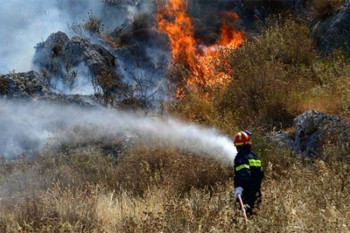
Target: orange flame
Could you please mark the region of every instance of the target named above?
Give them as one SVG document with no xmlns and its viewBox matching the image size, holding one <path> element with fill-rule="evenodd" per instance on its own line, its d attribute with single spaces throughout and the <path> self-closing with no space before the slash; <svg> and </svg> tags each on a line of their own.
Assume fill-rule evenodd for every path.
<svg viewBox="0 0 350 233">
<path fill-rule="evenodd" d="M 233 71 L 228 69 L 224 71 L 220 71 L 215 68 L 221 65 L 226 65 L 229 67 L 224 51 L 226 49 L 236 49 L 244 42 L 244 33 L 231 28 L 230 23 L 239 19 L 238 13 L 230 12 L 223 13 L 220 39 L 218 43 L 210 46 L 202 46 L 197 44 L 194 38 L 194 28 L 192 24 L 191 19 L 187 13 L 187 3 L 182 0 L 170 0 L 158 9 L 157 19 L 159 30 L 167 35 L 169 39 L 173 63 L 180 62 L 185 63 L 190 72 L 189 76 L 186 81 L 186 85 L 196 86 L 200 86 L 205 88 L 221 86 L 226 86 L 231 80 L 230 75 Z M 185 96 L 184 91 L 184 86 L 178 86 L 177 93 L 177 98 L 182 98 Z M 199 52 L 198 48 L 202 49 Z"/>
<path fill-rule="evenodd" d="M 175 60 L 181 60 L 186 62 L 189 64 L 193 64 L 195 51 L 194 29 L 192 25 L 190 17 L 186 14 L 187 5 L 181 0 L 170 0 L 169 4 L 166 4 L 162 11 L 162 14 L 157 14 L 158 25 L 160 30 L 168 35 L 172 52 L 172 58 L 175 62 Z"/>
<path fill-rule="evenodd" d="M 236 49 L 237 48 L 243 43 L 244 39 L 244 33 L 235 30 L 230 27 L 230 22 L 239 20 L 239 17 L 237 13 L 233 12 L 224 12 L 222 20 L 221 34 L 219 44 L 223 46 L 227 46 L 228 48 L 232 48 Z"/>
</svg>

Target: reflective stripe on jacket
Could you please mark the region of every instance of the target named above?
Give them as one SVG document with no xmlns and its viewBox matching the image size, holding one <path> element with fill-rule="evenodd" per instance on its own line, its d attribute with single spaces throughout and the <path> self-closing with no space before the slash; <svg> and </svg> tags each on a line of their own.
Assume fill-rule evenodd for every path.
<svg viewBox="0 0 350 233">
<path fill-rule="evenodd" d="M 250 147 L 243 147 L 237 154 L 234 161 L 234 174 L 235 172 L 234 181 L 234 187 L 241 187 L 246 190 L 254 189 L 255 190 L 260 190 L 262 180 L 264 175 L 263 172 L 260 158 L 253 153 L 250 149 Z"/>
</svg>

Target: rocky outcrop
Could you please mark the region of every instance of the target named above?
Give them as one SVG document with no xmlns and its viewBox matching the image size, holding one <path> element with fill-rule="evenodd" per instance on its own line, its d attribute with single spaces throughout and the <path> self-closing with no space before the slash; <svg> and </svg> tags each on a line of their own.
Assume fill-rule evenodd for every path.
<svg viewBox="0 0 350 233">
<path fill-rule="evenodd" d="M 159 89 L 161 79 L 165 76 L 166 67 L 163 63 L 169 60 L 163 58 L 163 51 L 158 52 L 158 50 L 136 43 L 127 47 L 118 48 L 109 50 L 107 45 L 104 47 L 100 45 L 90 43 L 89 40 L 76 36 L 70 39 L 64 32 L 58 32 L 50 35 L 45 42 L 39 43 L 36 48 L 36 52 L 33 61 L 33 66 L 35 70 L 27 73 L 15 73 L 4 76 L 0 79 L 0 96 L 5 96 L 9 98 L 23 97 L 56 100 L 63 102 L 75 102 L 79 99 L 84 99 L 78 102 L 86 103 L 85 99 L 89 99 L 93 99 L 104 104 L 126 108 L 144 108 L 150 106 L 150 102 L 154 100 L 155 94 Z M 150 48 L 145 52 L 145 47 Z"/>
<path fill-rule="evenodd" d="M 305 155 L 316 155 L 322 151 L 322 145 L 326 143 L 331 143 L 332 141 L 341 142 L 338 139 L 342 132 L 343 128 L 345 124 L 340 117 L 332 116 L 322 113 L 310 110 L 306 112 L 294 119 L 295 136 L 294 141 L 294 148 L 297 153 L 301 153 Z"/>
<path fill-rule="evenodd" d="M 44 96 L 49 93 L 49 85 L 46 79 L 38 73 L 33 71 L 26 73 L 16 73 L 0 76 L 0 95 L 4 96 L 28 98 L 33 97 Z"/>
<path fill-rule="evenodd" d="M 85 77 L 90 78 L 93 85 L 101 87 L 104 93 L 110 94 L 125 90 L 125 86 L 121 80 L 121 75 L 117 71 L 119 66 L 114 56 L 106 49 L 101 46 L 92 44 L 87 40 L 77 36 L 75 36 L 70 40 L 67 35 L 61 32 L 57 32 L 50 35 L 45 42 L 38 44 L 34 58 L 33 63 L 37 70 L 45 74 L 49 79 L 53 77 L 61 79 L 63 83 L 69 87 L 76 82 L 77 73 L 82 65 L 87 68 L 92 77 Z"/>
<path fill-rule="evenodd" d="M 350 124 L 339 117 L 329 115 L 312 110 L 310 110 L 302 114 L 294 119 L 293 129 L 293 133 L 281 132 L 275 132 L 271 138 L 274 141 L 280 146 L 289 148 L 294 150 L 297 154 L 311 157 L 320 155 L 323 150 L 323 146 L 327 144 L 339 145 L 343 143 L 349 142 L 350 136 L 349 134 L 350 130 Z"/>
<path fill-rule="evenodd" d="M 349 50 L 350 36 L 350 0 L 346 0 L 344 5 L 342 9 L 336 14 L 332 16 L 321 22 L 319 22 L 314 26 L 312 34 L 318 45 L 319 50 L 326 53 L 330 52 L 334 49 L 347 47 Z"/>
<path fill-rule="evenodd" d="M 35 71 L 31 71 L 26 73 L 13 73 L 5 75 L 0 76 L 0 98 L 15 99 L 21 99 L 51 101 L 57 103 L 75 104 L 83 106 L 96 106 L 101 104 L 99 100 L 96 96 L 92 95 L 69 95 L 55 92 L 50 86 L 47 79 Z"/>
</svg>

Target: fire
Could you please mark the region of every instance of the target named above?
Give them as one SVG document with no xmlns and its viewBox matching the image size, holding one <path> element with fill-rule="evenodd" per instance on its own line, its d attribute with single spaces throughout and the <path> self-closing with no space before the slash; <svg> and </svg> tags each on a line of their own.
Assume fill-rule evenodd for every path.
<svg viewBox="0 0 350 233">
<path fill-rule="evenodd" d="M 239 17 L 237 13 L 233 12 L 224 12 L 222 20 L 221 34 L 219 44 L 222 46 L 226 46 L 229 48 L 233 48 L 235 49 L 244 42 L 244 33 L 235 30 L 230 27 L 230 22 L 233 21 L 238 21 Z"/>
<path fill-rule="evenodd" d="M 190 17 L 187 13 L 187 3 L 183 0 L 170 0 L 158 9 L 157 20 L 159 30 L 163 33 L 167 34 L 170 42 L 171 54 L 173 63 L 181 62 L 186 65 L 190 73 L 185 83 L 185 85 L 200 86 L 206 89 L 213 87 L 224 87 L 231 80 L 230 75 L 234 70 L 227 70 L 223 71 L 217 70 L 218 66 L 227 65 L 227 60 L 225 54 L 225 49 L 235 49 L 243 43 L 244 39 L 244 33 L 231 28 L 230 23 L 239 19 L 238 13 L 230 12 L 224 12 L 222 18 L 222 24 L 220 38 L 217 44 L 209 46 L 205 46 L 198 44 L 194 37 L 194 29 Z M 184 97 L 184 84 L 178 86 L 177 93 L 177 97 L 180 98 Z"/>
<path fill-rule="evenodd" d="M 166 4 L 161 11 L 162 13 L 158 13 L 157 16 L 158 25 L 160 30 L 168 35 L 172 52 L 172 57 L 173 61 L 181 60 L 191 65 L 195 62 L 195 47 L 196 43 L 194 39 L 194 29 L 190 18 L 186 12 L 187 7 L 186 3 L 181 0 L 170 0 L 170 3 Z"/>
</svg>

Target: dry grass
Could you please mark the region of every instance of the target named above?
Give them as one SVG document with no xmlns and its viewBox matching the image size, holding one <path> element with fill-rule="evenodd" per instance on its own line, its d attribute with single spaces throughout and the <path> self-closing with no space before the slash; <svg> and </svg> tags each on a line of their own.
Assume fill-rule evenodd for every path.
<svg viewBox="0 0 350 233">
<path fill-rule="evenodd" d="M 256 215 L 246 224 L 238 207 L 231 196 L 233 192 L 231 166 L 213 159 L 185 154 L 171 149 L 155 149 L 139 147 L 129 152 L 115 165 L 106 157 L 97 152 L 92 154 L 49 157 L 43 157 L 39 160 L 31 162 L 19 159 L 13 162 L 2 161 L 1 168 L 2 179 L 0 209 L 0 229 L 4 232 L 234 232 L 238 231 L 251 232 L 349 232 L 350 212 L 350 167 L 346 148 L 336 150 L 329 147 L 325 160 L 311 161 L 293 158 L 288 151 L 274 148 L 258 139 L 256 150 L 261 152 L 266 176 L 263 185 L 263 202 Z M 342 155 L 336 158 L 335 153 Z"/>
</svg>

